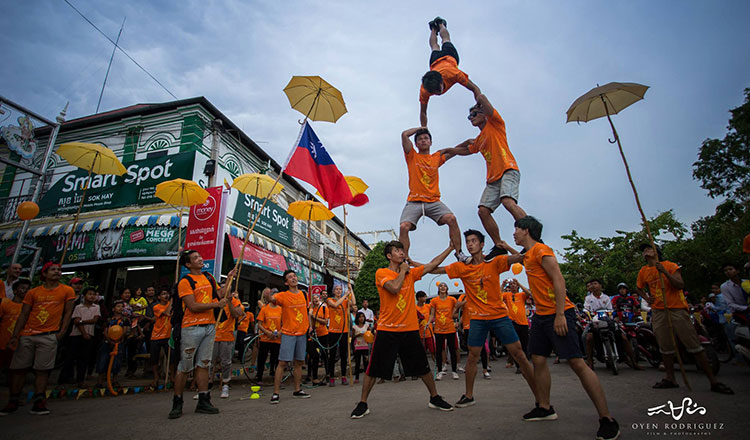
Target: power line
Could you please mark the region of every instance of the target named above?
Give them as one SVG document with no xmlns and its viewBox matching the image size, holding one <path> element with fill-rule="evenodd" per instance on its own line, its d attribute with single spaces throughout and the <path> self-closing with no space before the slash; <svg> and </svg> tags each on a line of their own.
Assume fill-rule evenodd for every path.
<svg viewBox="0 0 750 440">
<path fill-rule="evenodd" d="M 155 77 L 147 70 L 142 66 L 131 56 L 113 40 L 101 30 L 90 20 L 72 4 L 67 0 L 63 0 L 74 10 L 87 22 L 109 41 L 126 56 L 137 66 L 159 85 L 170 95 L 176 100 L 178 100 L 177 96 L 176 96 L 168 89 Z"/>
</svg>

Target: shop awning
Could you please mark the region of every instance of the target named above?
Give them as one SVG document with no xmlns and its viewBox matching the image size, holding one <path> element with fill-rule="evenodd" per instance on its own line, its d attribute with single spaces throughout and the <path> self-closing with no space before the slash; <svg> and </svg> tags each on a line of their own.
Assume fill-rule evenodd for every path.
<svg viewBox="0 0 750 440">
<path fill-rule="evenodd" d="M 100 231 L 112 228 L 116 229 L 128 226 L 165 226 L 176 227 L 179 223 L 179 215 L 163 214 L 161 215 L 143 215 L 107 218 L 81 222 L 76 225 L 76 232 Z M 60 233 L 70 233 L 73 225 L 72 222 L 66 222 L 53 225 L 44 225 L 29 229 L 26 237 L 39 237 L 53 235 Z M 16 228 L 5 231 L 0 236 L 0 241 L 13 240 L 17 239 L 20 232 L 20 228 Z M 186 215 L 182 220 L 182 227 L 186 227 L 188 220 Z"/>
<path fill-rule="evenodd" d="M 252 243 L 248 243 L 245 247 L 242 257 L 243 264 L 261 268 L 281 276 L 287 268 L 286 261 L 282 255 L 264 249 Z M 232 254 L 234 259 L 240 258 L 243 242 L 240 238 L 230 235 L 228 238 Z"/>
<path fill-rule="evenodd" d="M 266 250 L 274 253 L 301 264 L 307 265 L 307 258 L 302 257 L 293 252 L 289 251 L 283 247 L 276 244 L 264 237 L 253 232 L 247 242 L 256 245 Z M 238 238 L 240 241 L 244 241 L 246 232 L 244 229 L 233 226 L 229 226 L 227 229 L 227 234 L 232 237 Z M 313 269 L 324 273 L 324 268 L 317 264 L 313 263 L 312 265 Z"/>
</svg>

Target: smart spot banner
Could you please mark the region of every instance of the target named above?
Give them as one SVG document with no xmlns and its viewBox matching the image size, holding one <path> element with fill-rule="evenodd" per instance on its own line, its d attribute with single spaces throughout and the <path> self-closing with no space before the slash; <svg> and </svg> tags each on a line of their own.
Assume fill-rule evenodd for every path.
<svg viewBox="0 0 750 440">
<path fill-rule="evenodd" d="M 93 175 L 89 179 L 87 170 L 77 169 L 59 177 L 39 201 L 40 216 L 49 216 L 75 213 L 81 200 L 84 185 L 89 185 L 81 212 L 116 208 L 133 205 L 144 205 L 162 202 L 154 196 L 156 185 L 164 181 L 179 178 L 192 179 L 193 175 L 195 152 L 163 156 L 135 161 L 126 165 L 127 172 L 121 176 L 109 175 Z"/>
<path fill-rule="evenodd" d="M 268 200 L 253 231 L 264 235 L 288 246 L 292 247 L 292 231 L 294 219 L 275 203 Z M 262 200 L 246 194 L 240 194 L 232 218 L 236 221 L 244 225 L 252 224 L 252 223 L 262 204 Z"/>
</svg>

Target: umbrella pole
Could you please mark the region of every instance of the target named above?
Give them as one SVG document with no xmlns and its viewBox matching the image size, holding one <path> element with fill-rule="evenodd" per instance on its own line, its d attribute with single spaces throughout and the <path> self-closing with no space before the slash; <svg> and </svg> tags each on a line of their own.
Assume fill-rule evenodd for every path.
<svg viewBox="0 0 750 440">
<path fill-rule="evenodd" d="M 344 244 L 344 254 L 346 270 L 347 280 L 347 287 L 351 286 L 350 285 L 350 277 L 348 255 L 348 246 L 346 220 L 346 216 L 347 214 L 345 205 L 343 205 L 344 230 L 342 235 Z M 348 351 L 347 349 L 348 357 L 347 361 L 349 380 L 349 385 L 353 386 L 351 366 L 351 343 L 352 323 L 350 323 L 350 330 L 347 335 L 347 343 Z M 351 315 L 351 311 L 347 310 L 347 319 L 349 319 Z M 347 292 L 351 295 L 352 292 Z"/>
<path fill-rule="evenodd" d="M 310 218 L 311 216 L 312 206 L 308 217 L 307 224 L 307 230 L 308 264 L 308 297 L 309 297 L 309 293 L 312 289 L 312 279 L 311 256 L 311 233 L 310 229 L 311 225 L 311 221 Z"/>
<path fill-rule="evenodd" d="M 87 190 L 90 184 L 91 176 L 95 164 L 96 156 L 89 171 L 88 176 L 86 183 L 78 209 L 76 213 L 74 221 L 71 230 L 66 239 L 61 259 L 60 260 L 60 265 L 62 268 L 67 251 L 69 245 L 72 240 L 72 236 L 75 232 L 75 231 L 85 198 Z M 98 158 L 98 152 L 97 155 Z"/>
<path fill-rule="evenodd" d="M 180 258 L 181 254 L 180 250 L 181 244 L 181 232 L 182 226 L 183 208 L 182 204 L 180 207 L 178 219 L 178 233 L 177 254 L 177 258 L 175 272 L 175 283 L 178 283 L 179 279 L 180 263 Z"/>
<path fill-rule="evenodd" d="M 649 223 L 642 208 L 639 198 L 638 193 L 633 181 L 629 166 L 623 151 L 619 137 L 610 116 L 607 105 L 602 96 L 604 104 L 607 118 L 612 129 L 615 141 L 609 140 L 610 143 L 617 143 L 621 157 L 625 166 L 626 171 L 642 221 L 645 226 L 649 241 L 654 250 L 656 250 L 655 242 L 650 229 Z M 667 305 L 665 289 L 665 284 L 661 274 L 658 274 L 661 290 L 662 301 L 664 305 L 667 318 L 668 326 L 673 345 L 675 348 L 675 353 L 684 382 L 689 391 L 693 391 L 688 380 L 680 354 L 677 348 L 670 311 Z M 656 255 L 657 262 L 659 261 L 658 252 Z"/>
</svg>

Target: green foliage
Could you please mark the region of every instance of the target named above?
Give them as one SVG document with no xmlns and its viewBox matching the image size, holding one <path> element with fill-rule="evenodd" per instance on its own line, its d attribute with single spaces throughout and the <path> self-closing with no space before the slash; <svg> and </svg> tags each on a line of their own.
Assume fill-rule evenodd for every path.
<svg viewBox="0 0 750 440">
<path fill-rule="evenodd" d="M 700 148 L 697 161 L 693 164 L 693 178 L 701 182 L 701 187 L 707 190 L 710 197 L 714 198 L 723 196 L 735 202 L 744 202 L 750 200 L 750 89 L 745 89 L 745 100 L 744 104 L 730 111 L 731 115 L 727 128 L 728 132 L 723 139 L 706 139 Z"/>
<path fill-rule="evenodd" d="M 625 281 L 633 290 L 638 272 L 643 263 L 643 259 L 638 248 L 640 244 L 648 241 L 644 227 L 642 230 L 634 232 L 616 231 L 617 235 L 610 237 L 601 237 L 597 239 L 582 237 L 574 229 L 570 234 L 561 236 L 570 242 L 570 246 L 566 247 L 560 267 L 564 277 L 570 298 L 575 302 L 583 302 L 586 295 L 585 283 L 592 278 L 602 278 L 604 292 L 610 295 L 616 294 L 616 285 Z M 657 237 L 667 233 L 672 235 L 678 241 L 682 240 L 687 230 L 683 224 L 678 221 L 671 210 L 658 215 L 649 222 L 652 233 Z M 664 241 L 657 238 L 658 246 Z"/>
<path fill-rule="evenodd" d="M 367 299 L 369 303 L 369 307 L 375 311 L 379 310 L 379 297 L 375 283 L 375 273 L 378 269 L 383 268 L 388 266 L 388 261 L 383 254 L 385 243 L 381 241 L 375 245 L 365 258 L 361 269 L 353 287 L 357 298 L 357 302 L 361 304 L 362 299 Z"/>
</svg>

